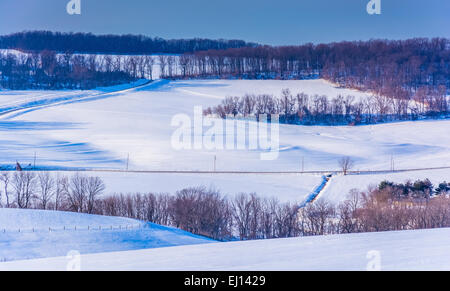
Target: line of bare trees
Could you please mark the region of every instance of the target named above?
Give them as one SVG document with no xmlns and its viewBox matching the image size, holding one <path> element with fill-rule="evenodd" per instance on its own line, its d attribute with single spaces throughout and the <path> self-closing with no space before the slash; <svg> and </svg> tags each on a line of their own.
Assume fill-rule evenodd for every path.
<svg viewBox="0 0 450 291">
<path fill-rule="evenodd" d="M 450 40 L 443 38 L 416 38 L 407 40 L 392 41 L 384 40 L 376 40 L 353 42 L 343 42 L 326 44 L 276 47 L 270 46 L 261 46 L 202 51 L 184 55 L 180 58 L 181 78 L 232 78 L 255 79 L 300 79 L 321 77 L 338 84 L 343 87 L 359 89 L 390 97 L 404 96 L 408 97 L 422 87 L 431 87 L 435 89 L 442 85 L 450 89 Z"/>
<path fill-rule="evenodd" d="M 377 187 L 371 187 L 366 191 L 361 192 L 353 190 L 348 200 L 338 206 L 340 231 L 344 233 L 389 231 L 436 228 L 450 227 L 450 183 L 442 182 L 436 190 L 428 179 L 423 181 L 408 182 L 404 185 L 400 185 L 388 182 L 383 182 Z"/>
<path fill-rule="evenodd" d="M 225 196 L 216 191 L 203 188 L 190 188 L 179 191 L 174 195 L 166 194 L 116 194 L 100 200 L 98 214 L 123 216 L 176 227 L 198 234 L 221 240 L 228 240 L 236 237 L 243 240 L 278 238 L 346 233 L 450 227 L 450 183 L 442 182 L 435 189 L 429 180 L 417 181 L 397 184 L 385 181 L 377 187 L 371 187 L 366 191 L 352 190 L 348 199 L 338 205 L 334 205 L 324 200 L 319 200 L 300 208 L 298 203 L 281 203 L 275 198 L 263 198 L 254 193 L 241 193 L 235 196 Z"/>
<path fill-rule="evenodd" d="M 232 117 L 254 117 L 258 119 L 261 114 L 279 114 L 281 123 L 311 125 L 321 124 L 330 125 L 353 124 L 369 124 L 392 121 L 405 120 L 416 120 L 420 118 L 434 118 L 450 115 L 450 99 L 446 97 L 446 89 L 442 86 L 434 90 L 429 87 L 422 87 L 410 98 L 392 98 L 381 95 L 374 95 L 357 101 L 354 96 L 345 96 L 340 95 L 332 99 L 324 95 L 317 95 L 310 96 L 304 93 L 293 95 L 288 88 L 283 90 L 280 98 L 269 94 L 255 95 L 246 95 L 242 97 L 227 97 L 217 106 L 204 109 L 204 115 L 214 115 L 221 118 Z"/>
<path fill-rule="evenodd" d="M 67 33 L 47 31 L 27 31 L 0 36 L 0 48 L 9 49 L 16 49 L 24 51 L 35 51 L 50 50 L 60 52 L 72 51 L 77 53 L 98 54 L 126 54 L 131 55 L 154 54 L 178 54 L 213 49 L 219 49 L 236 48 L 246 46 L 256 46 L 257 44 L 247 42 L 240 40 L 225 40 L 221 39 L 217 40 L 196 38 L 190 39 L 174 39 L 168 40 L 156 37 L 149 37 L 141 35 L 96 35 L 89 33 Z"/>
<path fill-rule="evenodd" d="M 100 55 L 82 55 L 69 53 L 57 54 L 52 51 L 43 51 L 39 53 L 20 53 L 0 52 L 0 87 L 11 89 L 90 89 L 101 86 L 110 86 L 133 81 L 140 78 L 152 79 L 155 60 L 152 56 L 122 56 Z"/>
<path fill-rule="evenodd" d="M 62 175 L 55 176 L 48 172 L 41 172 L 21 171 L 19 172 L 2 172 L 0 176 L 0 181 L 3 187 L 0 193 L 0 206 L 8 208 L 59 210 L 90 213 L 94 213 L 98 199 L 105 189 L 105 185 L 101 179 L 97 177 L 88 177 L 80 174 L 76 174 L 70 178 Z"/>
<path fill-rule="evenodd" d="M 76 174 L 71 177 L 45 172 L 3 172 L 0 177 L 2 188 L 2 207 L 11 207 L 69 211 L 103 215 L 126 217 L 179 228 L 195 234 L 203 235 L 218 240 L 230 240 L 236 238 L 243 240 L 279 238 L 346 233 L 450 227 L 450 183 L 440 183 L 436 188 L 427 180 L 397 184 L 387 181 L 383 182 L 377 187 L 371 187 L 366 191 L 352 190 L 348 199 L 338 205 L 333 205 L 322 199 L 300 208 L 298 203 L 281 203 L 275 198 L 263 198 L 254 193 L 249 194 L 243 193 L 233 196 L 222 195 L 219 191 L 199 187 L 182 189 L 174 194 L 124 194 L 104 195 L 105 185 L 100 178 Z"/>
<path fill-rule="evenodd" d="M 299 206 L 294 203 L 281 203 L 275 199 L 262 198 L 254 193 L 249 194 L 243 193 L 237 195 L 233 198 L 223 196 L 217 191 L 205 189 L 206 188 L 189 188 L 178 191 L 175 195 L 165 194 L 118 194 L 106 197 L 99 202 L 99 214 L 106 215 L 116 215 L 148 221 L 159 224 L 177 227 L 195 234 L 203 235 L 219 240 L 229 240 L 237 237 L 242 240 L 292 237 L 303 235 L 325 234 L 328 228 L 326 219 L 332 214 L 332 207 L 321 203 L 309 206 L 302 211 L 303 223 L 299 225 Z M 315 211 L 328 211 L 319 216 L 320 220 L 316 219 Z"/>
</svg>

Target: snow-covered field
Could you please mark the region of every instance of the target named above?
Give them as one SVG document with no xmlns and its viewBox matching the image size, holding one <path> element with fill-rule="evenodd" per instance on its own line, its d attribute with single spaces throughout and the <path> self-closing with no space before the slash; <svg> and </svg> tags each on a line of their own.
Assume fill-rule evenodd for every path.
<svg viewBox="0 0 450 291">
<path fill-rule="evenodd" d="M 195 245 L 110 253 L 82 255 L 77 261 L 81 270 L 181 270 L 185 271 L 206 270 L 237 270 L 241 271 L 294 270 L 443 270 L 450 270 L 450 229 L 425 230 L 324 236 L 226 243 L 214 243 L 206 245 Z M 0 270 L 66 270 L 73 257 L 58 257 L 45 259 L 0 263 Z"/>
<path fill-rule="evenodd" d="M 333 97 L 340 95 L 354 95 L 358 98 L 367 98 L 368 94 L 337 88 L 324 80 L 284 81 L 217 80 L 174 81 L 159 80 L 147 85 L 143 79 L 137 83 L 88 91 L 0 91 L 0 165 L 12 167 L 17 160 L 24 166 L 33 165 L 35 155 L 37 169 L 48 169 L 70 176 L 76 167 L 101 170 L 85 173 L 101 177 L 106 183 L 106 194 L 139 192 L 173 193 L 183 188 L 202 186 L 219 190 L 226 195 L 255 192 L 264 197 L 276 197 L 279 201 L 303 202 L 323 181 L 322 174 L 186 173 L 113 172 L 108 170 L 161 171 L 287 171 L 339 171 L 338 160 L 343 156 L 350 156 L 355 162 L 354 170 L 389 170 L 393 159 L 396 169 L 440 167 L 450 166 L 450 120 L 406 122 L 353 127 L 347 126 L 336 127 L 280 125 L 278 159 L 262 161 L 261 156 L 266 150 L 241 149 L 211 150 L 206 149 L 178 150 L 172 146 L 172 136 L 177 127 L 172 126 L 173 117 L 182 113 L 192 118 L 195 106 L 216 106 L 224 97 L 264 93 L 279 95 L 283 89 L 289 88 L 292 93 L 323 94 Z M 0 261 L 56 257 L 49 259 L 0 263 L 0 270 L 33 269 L 65 269 L 68 262 L 67 253 L 74 250 L 83 254 L 81 261 L 84 270 L 365 270 L 373 250 L 381 252 L 381 269 L 450 269 L 449 229 L 332 236 L 216 244 L 207 239 L 174 229 L 122 218 L 102 217 L 70 213 L 0 209 Z M 334 175 L 318 197 L 337 204 L 345 199 L 352 188 L 363 189 L 387 179 L 397 182 L 429 178 L 435 184 L 450 179 L 450 169 L 407 172 L 351 175 L 346 176 Z M 248 121 L 236 121 L 236 128 L 246 128 Z M 246 145 L 258 137 L 251 135 L 247 138 Z"/>
<path fill-rule="evenodd" d="M 214 241 L 180 230 L 126 218 L 99 216 L 75 213 L 48 211 L 9 209 L 0 209 L 0 261 L 8 261 L 61 256 L 65 256 L 71 251 L 76 251 L 84 254 L 92 253 L 122 251 L 164 247 L 193 244 L 206 244 Z"/>
<path fill-rule="evenodd" d="M 36 153 L 38 167 L 49 167 L 55 169 L 82 167 L 125 170 L 129 156 L 129 170 L 213 170 L 215 156 L 217 171 L 301 171 L 303 162 L 305 171 L 321 170 L 330 171 L 338 170 L 338 160 L 343 156 L 351 156 L 355 161 L 354 170 L 389 170 L 393 158 L 397 169 L 437 167 L 450 166 L 450 120 L 406 122 L 353 127 L 347 126 L 336 127 L 280 125 L 280 153 L 276 160 L 261 160 L 260 155 L 265 150 L 209 150 L 205 149 L 175 150 L 170 140 L 177 127 L 171 125 L 172 118 L 178 114 L 193 116 L 195 106 L 207 107 L 216 105 L 226 96 L 263 93 L 280 94 L 282 89 L 289 88 L 293 93 L 326 94 L 332 97 L 339 95 L 355 95 L 363 99 L 369 95 L 350 90 L 336 88 L 324 80 L 279 81 L 275 80 L 238 80 L 172 81 L 160 80 L 136 89 L 117 88 L 108 92 L 88 91 L 80 93 L 97 97 L 71 100 L 67 102 L 55 102 L 39 103 L 39 107 L 28 108 L 0 115 L 0 163 L 11 165 L 17 160 L 23 165 L 33 164 Z M 320 183 L 321 175 L 289 175 L 175 174 L 95 173 L 107 180 L 108 192 L 172 192 L 188 186 L 214 187 L 231 194 L 239 192 L 259 192 L 266 196 L 276 196 L 283 200 L 299 201 Z M 411 172 L 390 175 L 386 174 L 334 177 L 321 196 L 336 201 L 344 199 L 350 189 L 357 187 L 362 188 L 391 176 L 396 179 L 419 179 L 429 178 L 437 182 L 449 179 L 450 169 L 437 171 Z M 67 91 L 49 92 L 33 91 L 17 92 L 0 90 L 0 108 L 8 108 L 16 97 L 20 104 L 52 93 L 51 99 L 68 98 L 79 93 Z M 244 128 L 246 121 L 238 121 L 236 126 Z"/>
<path fill-rule="evenodd" d="M 299 170 L 302 157 L 304 157 L 307 170 L 322 169 L 332 163 L 332 168 L 336 168 L 336 160 L 342 153 L 337 152 L 328 146 L 325 149 L 323 143 L 335 136 L 325 133 L 321 137 L 322 128 L 308 128 L 284 126 L 281 131 L 280 159 L 269 162 L 260 161 L 260 151 L 239 150 L 215 151 L 202 150 L 182 151 L 175 151 L 171 144 L 171 137 L 177 127 L 171 126 L 172 118 L 178 114 L 193 115 L 195 105 L 205 107 L 215 105 L 223 98 L 232 94 L 240 95 L 257 90 L 264 92 L 281 92 L 282 88 L 290 87 L 293 92 L 317 87 L 322 91 L 336 90 L 336 96 L 341 89 L 335 89 L 322 80 L 308 80 L 304 81 L 181 81 L 177 82 L 159 81 L 144 88 L 88 103 L 84 102 L 39 110 L 19 112 L 4 115 L 5 127 L 10 138 L 11 128 L 19 127 L 14 136 L 20 140 L 8 142 L 24 148 L 20 154 L 7 156 L 21 160 L 33 157 L 36 150 L 40 163 L 71 167 L 93 167 L 124 168 L 128 153 L 130 157 L 130 169 L 149 170 L 213 170 L 213 158 L 217 155 L 217 170 Z M 41 141 L 36 145 L 29 145 L 30 141 Z M 26 130 L 33 125 L 39 129 Z M 41 136 L 46 136 L 49 141 L 43 141 Z M 8 151 L 13 151 L 16 147 L 8 147 Z M 346 132 L 353 133 L 349 127 Z M 343 140 L 353 139 L 349 136 Z"/>
</svg>

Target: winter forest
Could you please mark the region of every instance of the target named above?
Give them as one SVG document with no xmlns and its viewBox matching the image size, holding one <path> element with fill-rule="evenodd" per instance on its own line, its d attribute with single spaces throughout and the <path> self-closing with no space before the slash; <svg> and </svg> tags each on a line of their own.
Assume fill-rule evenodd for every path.
<svg viewBox="0 0 450 291">
<path fill-rule="evenodd" d="M 148 56 L 152 54 L 175 54 L 173 55 L 160 55 L 157 64 L 160 68 L 162 77 L 170 79 L 205 78 L 244 79 L 298 79 L 323 78 L 343 87 L 363 90 L 372 92 L 376 95 L 392 98 L 398 103 L 396 113 L 406 114 L 406 103 L 412 99 L 422 104 L 429 103 L 432 112 L 442 112 L 447 110 L 442 98 L 448 91 L 450 71 L 450 43 L 448 39 L 413 39 L 401 41 L 375 40 L 363 42 L 345 42 L 326 44 L 277 47 L 251 44 L 242 41 L 206 40 L 197 39 L 168 41 L 134 36 L 95 36 L 88 34 L 67 34 L 44 32 L 29 32 L 0 37 L 0 49 L 19 49 L 27 54 L 18 56 L 7 53 L 0 55 L 0 83 L 2 87 L 14 89 L 27 88 L 45 88 L 49 89 L 68 88 L 90 89 L 96 86 L 118 84 L 140 78 L 152 78 L 152 72 L 155 60 Z M 136 55 L 125 59 L 117 57 L 98 55 L 80 55 L 81 53 L 102 54 L 132 54 Z M 380 114 L 384 113 L 382 108 Z"/>
</svg>

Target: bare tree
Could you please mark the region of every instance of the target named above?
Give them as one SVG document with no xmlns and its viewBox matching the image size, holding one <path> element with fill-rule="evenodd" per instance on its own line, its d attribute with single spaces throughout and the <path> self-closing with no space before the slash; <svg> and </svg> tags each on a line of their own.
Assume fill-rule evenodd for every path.
<svg viewBox="0 0 450 291">
<path fill-rule="evenodd" d="M 291 237 L 295 236 L 298 228 L 298 205 L 292 205 L 289 203 L 285 203 L 281 205 L 278 205 L 274 210 L 274 220 L 276 232 L 276 237 L 282 238 L 285 237 Z"/>
<path fill-rule="evenodd" d="M 338 162 L 340 168 L 344 174 L 345 175 L 347 175 L 348 171 L 352 169 L 354 165 L 354 161 L 349 157 L 342 157 Z"/>
<path fill-rule="evenodd" d="M 250 204 L 251 204 L 250 198 L 247 194 L 241 193 L 236 196 L 232 203 L 233 215 L 236 225 L 240 239 L 243 240 L 248 238 L 250 234 L 251 214 Z"/>
<path fill-rule="evenodd" d="M 89 177 L 86 182 L 87 206 L 86 208 L 88 213 L 92 215 L 94 208 L 97 197 L 105 190 L 105 186 L 103 180 L 98 177 Z"/>
<path fill-rule="evenodd" d="M 144 59 L 144 66 L 147 73 L 147 77 L 151 80 L 153 79 L 153 68 L 155 61 L 153 57 L 151 56 L 145 56 Z"/>
<path fill-rule="evenodd" d="M 359 230 L 358 220 L 356 219 L 357 215 L 358 208 L 360 207 L 360 195 L 357 189 L 352 189 L 349 195 L 349 198 L 338 206 L 339 226 L 339 233 L 351 233 L 358 232 Z"/>
<path fill-rule="evenodd" d="M 185 78 L 188 73 L 188 71 L 190 63 L 190 58 L 186 55 L 181 55 L 179 58 L 179 65 L 181 69 L 181 73 L 183 78 Z"/>
<path fill-rule="evenodd" d="M 261 221 L 262 217 L 263 207 L 261 199 L 254 193 L 250 194 L 242 193 L 238 194 L 232 202 L 232 211 L 235 223 L 241 240 L 252 239 L 257 239 L 263 237 L 263 230 L 261 226 Z"/>
<path fill-rule="evenodd" d="M 299 212 L 300 218 L 302 222 L 302 230 L 304 235 L 322 235 L 332 233 L 332 221 L 335 215 L 335 209 L 332 205 L 327 202 L 323 200 L 316 201 L 318 202 L 308 204 L 305 208 L 302 208 Z"/>
<path fill-rule="evenodd" d="M 0 181 L 4 182 L 3 183 L 3 187 L 6 201 L 6 208 L 9 208 L 10 206 L 9 188 L 10 178 L 10 174 L 7 172 L 2 172 L 0 176 Z"/>
<path fill-rule="evenodd" d="M 69 206 L 73 211 L 78 212 L 82 212 L 85 210 L 84 208 L 87 197 L 87 178 L 77 173 L 71 178 L 69 187 L 69 191 L 67 196 L 69 204 Z"/>
<path fill-rule="evenodd" d="M 30 208 L 32 200 L 36 190 L 36 174 L 32 172 L 27 172 L 23 171 L 21 172 L 16 172 L 13 177 L 12 184 L 14 188 L 15 192 L 15 200 L 19 208 Z"/>
<path fill-rule="evenodd" d="M 168 77 L 173 77 L 174 73 L 175 68 L 176 70 L 175 64 L 176 66 L 176 60 L 174 56 L 168 56 L 167 59 Z"/>
<path fill-rule="evenodd" d="M 42 172 L 38 174 L 39 193 L 38 198 L 40 202 L 40 206 L 43 210 L 47 209 L 48 204 L 55 194 L 54 190 L 55 186 L 55 182 L 54 180 L 49 173 L 50 172 Z"/>
<path fill-rule="evenodd" d="M 168 61 L 168 57 L 165 55 L 159 55 L 158 57 L 160 69 L 160 77 L 162 77 L 166 76 L 166 69 Z"/>
<path fill-rule="evenodd" d="M 65 197 L 69 195 L 69 179 L 65 176 L 60 177 L 59 174 L 56 180 L 55 199 L 54 211 L 55 210 L 60 210 L 62 206 L 63 200 Z"/>
</svg>

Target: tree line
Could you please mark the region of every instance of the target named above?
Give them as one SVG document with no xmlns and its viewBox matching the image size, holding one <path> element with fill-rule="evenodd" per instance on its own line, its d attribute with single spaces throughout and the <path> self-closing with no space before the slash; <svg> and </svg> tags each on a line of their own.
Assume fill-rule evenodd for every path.
<svg viewBox="0 0 450 291">
<path fill-rule="evenodd" d="M 265 46 L 234 48 L 223 50 L 210 50 L 184 54 L 179 60 L 180 72 L 176 78 L 232 78 L 255 79 L 304 79 L 320 77 L 333 82 L 342 87 L 358 89 L 393 98 L 408 99 L 421 88 L 426 87 L 437 91 L 441 86 L 448 90 L 450 83 L 450 40 L 443 38 L 416 38 L 407 40 L 377 40 L 333 43 L 329 44 L 309 44 L 298 46 L 283 46 L 279 47 Z"/>
<path fill-rule="evenodd" d="M 450 101 L 447 97 L 445 88 L 441 86 L 433 90 L 431 87 L 422 87 L 410 98 L 392 98 L 382 95 L 375 95 L 359 100 L 350 95 L 346 96 L 340 95 L 332 99 L 325 95 L 317 95 L 310 96 L 304 93 L 293 95 L 289 89 L 282 90 L 281 98 L 269 94 L 253 95 L 247 94 L 241 97 L 226 97 L 218 106 L 206 108 L 203 112 L 205 116 L 215 116 L 225 119 L 242 117 L 259 119 L 261 115 L 279 115 L 280 123 L 308 125 L 349 125 L 370 124 L 384 122 L 406 120 L 416 120 L 426 118 L 435 118 L 448 116 L 450 112 Z"/>
<path fill-rule="evenodd" d="M 450 183 L 442 182 L 436 189 L 427 178 L 426 180 L 413 182 L 409 181 L 404 184 L 398 184 L 387 181 L 382 182 L 378 187 L 371 187 L 366 191 L 360 192 L 353 189 L 349 199 L 337 207 L 341 229 L 340 231 L 344 233 L 365 232 L 392 231 L 450 227 Z"/>
<path fill-rule="evenodd" d="M 155 37 L 153 38 L 140 35 L 96 35 L 89 33 L 66 33 L 46 31 L 26 31 L 8 35 L 0 36 L 0 48 L 5 49 L 15 49 L 23 51 L 36 52 L 47 50 L 63 53 L 68 52 L 90 54 L 113 54 L 136 55 L 163 54 L 180 54 L 205 50 L 214 49 L 221 50 L 231 48 L 237 48 L 247 46 L 256 46 L 256 44 L 247 42 L 240 40 L 216 40 L 196 38 L 192 39 L 179 39 L 167 40 Z"/>
<path fill-rule="evenodd" d="M 11 89 L 88 89 L 103 86 L 110 86 L 134 81 L 140 78 L 152 79 L 153 72 L 154 58 L 150 56 L 130 56 L 92 55 L 82 55 L 69 53 L 57 54 L 53 51 L 46 50 L 36 53 L 20 53 L 16 54 L 8 52 L 0 52 L 0 87 Z"/>
<path fill-rule="evenodd" d="M 33 209 L 54 210 L 69 211 L 95 214 L 99 198 L 105 189 L 105 183 L 98 177 L 90 177 L 79 174 L 69 177 L 59 174 L 55 176 L 48 172 L 17 171 L 12 173 L 3 171 L 0 175 L 0 181 L 2 185 L 0 193 L 0 206 L 8 208 Z"/>
<path fill-rule="evenodd" d="M 379 40 L 344 42 L 325 44 L 308 44 L 297 46 L 271 46 L 246 43 L 242 41 L 208 40 L 197 39 L 191 40 L 175 40 L 169 41 L 129 35 L 123 36 L 106 35 L 102 36 L 78 33 L 59 33 L 40 31 L 26 32 L 0 37 L 0 48 L 18 49 L 36 55 L 43 51 L 52 51 L 62 54 L 66 53 L 117 54 L 140 55 L 161 54 L 158 59 L 162 78 L 175 79 L 212 78 L 235 79 L 300 79 L 323 78 L 343 87 L 357 89 L 400 100 L 410 100 L 417 94 L 421 95 L 425 92 L 448 92 L 450 85 L 450 41 L 445 38 L 418 38 L 406 40 Z M 22 79 L 33 78 L 34 72 L 24 69 L 20 62 L 16 66 L 17 80 L 22 72 Z M 106 79 L 113 73 L 100 71 L 104 76 L 92 74 L 92 69 L 79 72 L 91 79 Z M 9 76 L 12 72 L 8 68 L 4 75 Z M 166 54 L 180 54 L 178 56 Z"/>
<path fill-rule="evenodd" d="M 275 198 L 263 198 L 254 193 L 240 193 L 234 196 L 222 195 L 220 191 L 197 187 L 183 189 L 173 194 L 138 193 L 105 195 L 105 185 L 101 178 L 85 176 L 78 173 L 70 177 L 62 175 L 53 175 L 47 172 L 2 172 L 0 178 L 3 198 L 0 206 L 10 208 L 59 210 L 131 218 L 179 228 L 195 234 L 202 235 L 218 240 L 229 240 L 237 238 L 243 240 L 278 238 L 346 233 L 450 227 L 450 183 L 442 182 L 435 188 L 429 180 L 408 181 L 404 184 L 398 184 L 387 181 L 382 182 L 378 187 L 371 187 L 366 191 L 352 190 L 348 199 L 338 205 L 334 205 L 324 200 L 315 201 L 300 209 L 297 203 L 282 203 Z"/>
</svg>

